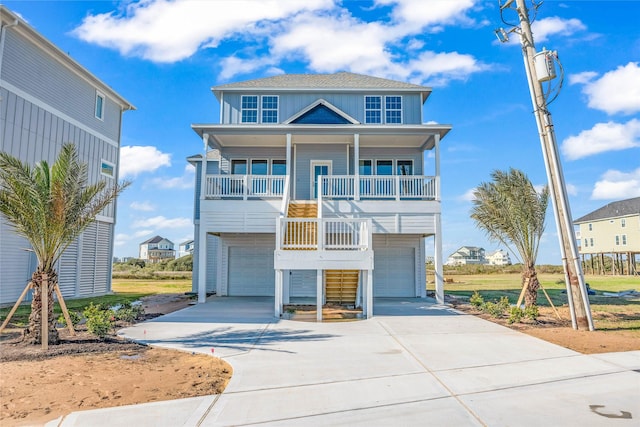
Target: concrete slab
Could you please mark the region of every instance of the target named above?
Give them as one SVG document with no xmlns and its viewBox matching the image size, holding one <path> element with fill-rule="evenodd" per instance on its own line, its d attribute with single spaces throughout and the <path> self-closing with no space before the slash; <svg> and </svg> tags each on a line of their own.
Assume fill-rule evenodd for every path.
<svg viewBox="0 0 640 427">
<path fill-rule="evenodd" d="M 375 302 L 375 317 L 365 321 L 330 323 L 308 323 L 272 318 L 273 298 L 212 298 L 206 303 L 122 330 L 121 335 L 154 345 L 210 354 L 223 358 L 233 366 L 234 374 L 225 392 L 219 396 L 75 413 L 65 418 L 60 425 L 98 425 L 93 420 L 108 420 L 110 425 L 154 426 L 159 425 L 312 425 L 496 425 L 612 425 L 637 425 L 640 418 L 640 351 L 586 356 L 443 306 L 416 299 L 405 300 L 387 299 Z"/>
</svg>

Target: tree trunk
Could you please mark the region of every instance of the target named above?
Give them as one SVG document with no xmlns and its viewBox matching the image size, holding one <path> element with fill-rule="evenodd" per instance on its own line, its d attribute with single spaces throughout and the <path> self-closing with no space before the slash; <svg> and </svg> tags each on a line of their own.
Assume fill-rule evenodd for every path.
<svg viewBox="0 0 640 427">
<path fill-rule="evenodd" d="M 53 270 L 43 272 L 39 268 L 32 274 L 33 296 L 31 307 L 31 313 L 29 317 L 29 325 L 24 334 L 26 340 L 32 344 L 42 344 L 42 295 L 41 290 L 43 275 L 46 274 L 48 283 L 48 317 L 49 328 L 48 329 L 48 344 L 58 344 L 59 340 L 59 336 L 56 326 L 56 319 L 53 314 L 54 304 L 54 293 L 58 280 L 57 273 Z"/>
<path fill-rule="evenodd" d="M 537 305 L 537 293 L 540 286 L 535 268 L 535 266 L 529 266 L 522 272 L 523 282 L 523 287 L 526 282 L 527 284 L 526 290 L 524 298 L 525 307 L 528 307 Z"/>
</svg>

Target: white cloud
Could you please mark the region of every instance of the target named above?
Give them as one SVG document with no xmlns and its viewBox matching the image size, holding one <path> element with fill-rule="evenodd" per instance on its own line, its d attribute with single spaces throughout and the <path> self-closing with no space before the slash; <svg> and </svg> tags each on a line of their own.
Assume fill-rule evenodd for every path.
<svg viewBox="0 0 640 427">
<path fill-rule="evenodd" d="M 623 199 L 636 197 L 640 197 L 640 168 L 627 173 L 615 170 L 609 170 L 595 183 L 591 198 L 594 199 Z"/>
<path fill-rule="evenodd" d="M 122 146 L 120 150 L 120 178 L 134 177 L 143 172 L 152 172 L 161 167 L 171 165 L 171 155 L 162 152 L 153 146 Z"/>
<path fill-rule="evenodd" d="M 115 235 L 114 244 L 116 246 L 122 246 L 129 242 L 130 238 L 130 235 L 123 233 L 119 233 Z"/>
<path fill-rule="evenodd" d="M 578 194 L 578 189 L 575 185 L 570 183 L 566 183 L 565 185 L 567 192 L 567 194 L 573 196 L 577 196 Z"/>
<path fill-rule="evenodd" d="M 79 27 L 74 30 L 74 34 L 82 40 L 102 46 L 117 49 L 121 54 L 137 56 L 156 62 L 175 62 L 188 58 L 201 48 L 215 47 L 224 39 L 237 34 L 245 35 L 251 32 L 260 21 L 274 21 L 286 18 L 303 11 L 316 11 L 333 7 L 332 0 L 264 0 L 260 1 L 242 0 L 199 1 L 193 0 L 146 0 L 135 3 L 129 3 L 121 13 L 117 14 L 113 12 L 87 16 Z"/>
<path fill-rule="evenodd" d="M 534 38 L 534 42 L 544 42 L 548 40 L 550 36 L 554 35 L 569 36 L 580 31 L 586 30 L 586 26 L 579 20 L 574 18 L 570 19 L 565 19 L 557 17 L 550 17 L 534 21 L 531 27 Z"/>
<path fill-rule="evenodd" d="M 155 210 L 155 206 L 150 203 L 151 202 L 145 201 L 141 202 L 133 201 L 129 206 L 131 209 L 139 211 L 147 211 L 147 212 Z"/>
<path fill-rule="evenodd" d="M 623 124 L 614 122 L 600 123 L 596 124 L 592 129 L 583 131 L 576 136 L 571 136 L 565 139 L 562 143 L 562 152 L 569 160 L 573 160 L 600 153 L 610 151 L 617 151 L 631 148 L 640 147 L 640 120 L 633 119 Z"/>
<path fill-rule="evenodd" d="M 476 189 L 477 188 L 472 188 L 468 190 L 463 194 L 457 197 L 458 200 L 461 201 L 473 201 L 475 197 L 474 198 L 474 193 Z"/>
<path fill-rule="evenodd" d="M 250 40 L 245 50 L 236 51 L 233 55 L 219 60 L 221 71 L 217 74 L 221 81 L 231 80 L 235 75 L 253 73 L 261 70 L 269 74 L 283 73 L 280 62 L 303 59 L 311 72 L 333 72 L 342 70 L 410 81 L 421 84 L 442 85 L 453 79 L 466 79 L 470 74 L 484 70 L 485 66 L 472 56 L 456 52 L 436 52 L 428 50 L 415 59 L 411 56 L 421 51 L 425 44 L 420 38 L 423 34 L 440 31 L 446 24 L 485 25 L 474 21 L 467 14 L 474 6 L 474 0 L 432 0 L 426 8 L 422 0 L 377 0 L 375 6 L 389 6 L 392 12 L 375 21 L 367 22 L 354 17 L 348 10 L 332 0 L 284 0 L 258 1 L 225 0 L 206 2 L 187 0 L 146 0 L 129 4 L 120 12 L 87 16 L 73 34 L 86 41 L 118 50 L 121 54 L 141 57 L 156 62 L 175 62 L 189 57 L 200 49 L 213 48 L 225 42 L 233 43 L 239 39 Z"/>
<path fill-rule="evenodd" d="M 586 84 L 591 82 L 598 74 L 598 73 L 590 71 L 585 71 L 587 72 L 583 72 L 569 75 L 569 83 L 570 85 L 577 84 Z"/>
<path fill-rule="evenodd" d="M 135 238 L 139 238 L 149 236 L 155 231 L 151 229 L 143 229 L 145 230 L 140 230 L 133 233 L 132 237 Z"/>
<path fill-rule="evenodd" d="M 189 189 L 194 187 L 195 181 L 194 179 L 195 169 L 191 164 L 185 166 L 184 174 L 180 177 L 166 178 L 159 177 L 151 179 L 151 184 L 157 188 L 168 189 Z"/>
<path fill-rule="evenodd" d="M 593 80 L 595 73 L 590 80 L 583 82 L 579 82 L 586 84 L 582 90 L 588 97 L 588 106 L 605 112 L 609 114 L 621 113 L 626 114 L 632 114 L 640 111 L 640 68 L 637 62 L 631 62 L 624 66 L 620 66 L 614 70 L 608 72 L 596 80 Z M 588 75 L 588 72 L 579 75 Z"/>
<path fill-rule="evenodd" d="M 167 218 L 163 216 L 157 216 L 155 217 L 139 220 L 133 222 L 132 227 L 135 228 L 142 227 L 158 229 L 189 227 L 192 226 L 192 220 L 188 218 Z"/>
</svg>

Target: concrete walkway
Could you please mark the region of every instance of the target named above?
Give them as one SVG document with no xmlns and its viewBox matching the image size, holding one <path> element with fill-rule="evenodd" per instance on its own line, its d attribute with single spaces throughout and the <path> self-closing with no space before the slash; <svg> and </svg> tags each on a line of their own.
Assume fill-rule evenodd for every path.
<svg viewBox="0 0 640 427">
<path fill-rule="evenodd" d="M 273 319 L 271 298 L 214 298 L 206 302 L 121 331 L 121 335 L 157 346 L 216 355 L 229 362 L 234 370 L 232 380 L 223 394 L 219 395 L 73 413 L 47 425 L 52 426 L 219 426 L 257 425 L 300 426 L 401 426 L 423 425 L 446 426 L 640 426 L 640 351 L 587 356 L 425 300 L 375 300 L 375 318 L 363 321 L 332 323 L 308 323 Z"/>
</svg>

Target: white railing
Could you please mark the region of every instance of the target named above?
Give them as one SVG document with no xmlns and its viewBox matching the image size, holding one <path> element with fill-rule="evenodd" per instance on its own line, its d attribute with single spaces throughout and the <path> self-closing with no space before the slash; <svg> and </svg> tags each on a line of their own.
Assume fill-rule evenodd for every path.
<svg viewBox="0 0 640 427">
<path fill-rule="evenodd" d="M 246 199 L 250 197 L 269 198 L 277 198 L 282 197 L 285 187 L 285 175 L 206 175 L 205 198 L 221 198 L 226 197 Z"/>
<path fill-rule="evenodd" d="M 356 199 L 356 189 L 360 199 L 413 199 L 438 200 L 436 177 L 430 176 L 408 175 L 387 176 L 369 175 L 359 177 L 359 185 L 356 187 L 355 176 L 323 176 L 319 185 L 320 194 L 327 199 Z"/>
<path fill-rule="evenodd" d="M 280 211 L 280 217 L 286 217 L 288 211 L 288 207 L 290 198 L 290 176 L 286 175 L 284 184 L 284 188 L 282 197 L 282 201 Z"/>
<path fill-rule="evenodd" d="M 293 250 L 368 250 L 371 245 L 371 221 L 367 219 L 335 218 L 329 219 L 307 218 L 278 218 L 276 241 L 277 245 L 276 249 Z"/>
</svg>

